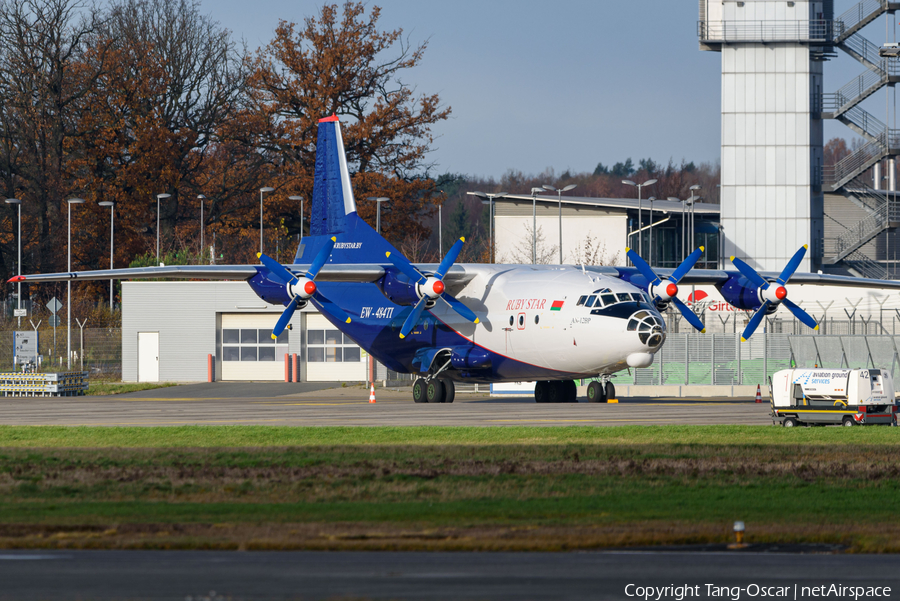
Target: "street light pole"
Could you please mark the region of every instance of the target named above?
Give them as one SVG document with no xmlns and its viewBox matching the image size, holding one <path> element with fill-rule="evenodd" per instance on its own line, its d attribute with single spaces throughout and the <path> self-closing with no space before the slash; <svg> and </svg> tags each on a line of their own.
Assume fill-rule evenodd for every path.
<svg viewBox="0 0 900 601">
<path fill-rule="evenodd" d="M 71 370 L 71 278 L 67 282 L 67 370 Z M 86 200 L 79 198 L 72 198 L 67 201 L 68 205 L 68 232 L 67 267 L 68 272 L 71 273 L 71 211 L 72 204 L 83 204 Z"/>
<path fill-rule="evenodd" d="M 652 268 L 653 264 L 653 241 L 652 237 L 653 217 L 653 203 L 656 199 L 653 195 L 647 199 L 650 204 L 649 219 L 649 264 Z"/>
<path fill-rule="evenodd" d="M 543 185 L 542 187 L 547 190 L 557 192 L 558 196 L 559 229 L 559 252 L 560 264 L 564 263 L 563 262 L 562 239 L 562 226 L 561 203 L 561 193 L 564 191 L 568 191 L 574 189 L 578 185 L 572 184 L 561 189 L 557 189 L 549 185 Z"/>
<path fill-rule="evenodd" d="M 302 243 L 303 235 L 304 213 L 304 198 L 301 196 L 296 195 L 292 196 L 288 196 L 289 200 L 296 201 L 300 201 L 300 224 L 299 243 Z"/>
<path fill-rule="evenodd" d="M 691 240 L 691 250 L 695 249 L 695 215 L 694 208 L 696 204 L 700 199 L 698 192 L 703 187 L 699 184 L 695 184 L 689 188 L 692 194 L 691 198 L 692 202 L 691 207 L 691 230 L 690 234 Z"/>
<path fill-rule="evenodd" d="M 112 201 L 102 201 L 97 204 L 102 207 L 109 207 L 111 211 L 111 225 L 110 248 L 110 269 L 114 269 L 114 209 L 115 203 Z M 114 300 L 114 280 L 110 278 L 110 301 L 109 306 L 111 311 L 113 310 Z"/>
<path fill-rule="evenodd" d="M 532 256 L 532 264 L 536 264 L 536 194 L 543 191 L 542 188 L 532 187 L 531 192 L 533 203 L 533 221 L 532 244 L 533 249 Z"/>
<path fill-rule="evenodd" d="M 22 271 L 21 258 L 21 245 L 22 241 L 21 236 L 21 200 L 14 198 L 5 199 L 6 204 L 17 205 L 18 221 L 18 262 L 17 275 L 21 276 Z M 21 283 L 20 280 L 17 284 L 17 309 L 21 311 Z M 21 327 L 21 315 L 18 318 L 18 327 Z"/>
<path fill-rule="evenodd" d="M 638 191 L 639 199 L 638 224 L 638 238 L 639 246 L 638 253 L 643 259 L 642 248 L 642 241 L 643 235 L 641 231 L 642 225 L 642 188 L 649 185 L 656 183 L 658 179 L 650 179 L 641 184 L 638 184 L 630 180 L 622 180 L 622 183 L 631 186 L 637 187 Z"/>
<path fill-rule="evenodd" d="M 200 234 L 201 238 L 200 243 L 200 260 L 203 261 L 203 255 L 205 251 L 204 232 L 205 227 L 204 212 L 204 201 L 206 198 L 204 194 L 200 194 L 196 197 L 200 200 L 201 205 L 200 224 Z"/>
<path fill-rule="evenodd" d="M 156 257 L 157 265 L 159 265 L 160 255 L 160 200 L 169 198 L 172 195 L 167 193 L 156 194 L 157 202 L 157 240 Z"/>
<path fill-rule="evenodd" d="M 489 253 L 489 260 L 492 265 L 494 262 L 493 227 L 494 217 L 494 205 L 495 199 L 507 196 L 507 192 L 493 193 L 474 192 L 473 195 L 482 199 L 482 204 L 485 204 L 486 199 L 489 206 L 489 242 L 490 246 Z"/>
<path fill-rule="evenodd" d="M 267 192 L 271 192 L 275 189 L 271 187 L 264 187 L 259 189 L 260 195 L 260 254 L 264 253 L 263 252 L 263 194 Z"/>
<path fill-rule="evenodd" d="M 390 199 L 386 197 L 367 197 L 367 200 L 376 202 L 376 231 L 380 236 L 381 232 L 381 228 L 380 224 L 381 220 L 380 215 L 380 207 L 382 202 L 386 202 Z"/>
</svg>

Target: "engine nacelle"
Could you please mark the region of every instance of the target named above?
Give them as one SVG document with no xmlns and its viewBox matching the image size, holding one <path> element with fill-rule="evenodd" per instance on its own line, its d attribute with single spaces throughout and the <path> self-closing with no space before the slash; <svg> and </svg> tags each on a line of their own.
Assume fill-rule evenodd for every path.
<svg viewBox="0 0 900 601">
<path fill-rule="evenodd" d="M 732 275 L 725 283 L 717 286 L 717 288 L 726 302 L 739 309 L 752 310 L 758 309 L 762 304 L 759 295 L 759 288 L 751 284 L 749 280 L 740 275 Z"/>
<path fill-rule="evenodd" d="M 389 267 L 379 282 L 382 293 L 392 302 L 398 305 L 405 306 L 414 305 L 419 301 L 420 297 L 416 290 L 417 286 L 404 274 L 398 270 Z"/>
<path fill-rule="evenodd" d="M 254 293 L 264 301 L 271 304 L 280 304 L 286 306 L 290 302 L 292 298 L 289 294 L 284 283 L 274 277 L 266 268 L 259 268 L 259 272 L 247 281 Z"/>
</svg>

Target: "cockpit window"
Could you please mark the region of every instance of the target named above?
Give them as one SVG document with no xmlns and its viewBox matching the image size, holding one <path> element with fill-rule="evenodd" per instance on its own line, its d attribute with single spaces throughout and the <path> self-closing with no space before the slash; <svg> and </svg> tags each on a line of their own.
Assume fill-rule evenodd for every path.
<svg viewBox="0 0 900 601">
<path fill-rule="evenodd" d="M 614 294 L 610 293 L 604 293 L 606 294 L 601 294 L 601 298 L 605 306 L 606 305 L 610 305 L 616 303 L 616 298 Z"/>
<path fill-rule="evenodd" d="M 585 294 L 578 299 L 576 306 L 582 306 L 584 303 L 587 297 Z"/>
<path fill-rule="evenodd" d="M 618 301 L 621 302 L 627 302 L 631 300 L 630 294 L 626 293 L 617 293 L 616 296 Z"/>
<path fill-rule="evenodd" d="M 587 300 L 585 306 L 588 307 L 592 307 L 596 298 L 596 296 L 595 295 L 591 295 Z"/>
</svg>

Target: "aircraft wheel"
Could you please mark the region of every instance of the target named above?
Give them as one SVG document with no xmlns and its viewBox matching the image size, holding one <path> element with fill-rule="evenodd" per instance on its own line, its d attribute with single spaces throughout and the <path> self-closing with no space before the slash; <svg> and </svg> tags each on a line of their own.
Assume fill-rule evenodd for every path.
<svg viewBox="0 0 900 601">
<path fill-rule="evenodd" d="M 550 382 L 546 381 L 538 381 L 535 386 L 535 390 L 534 394 L 536 403 L 545 403 L 549 402 L 549 394 Z"/>
<path fill-rule="evenodd" d="M 444 403 L 453 403 L 455 398 L 455 386 L 453 381 L 444 377 L 439 380 L 442 382 L 444 389 Z"/>
<path fill-rule="evenodd" d="M 782 425 L 783 427 L 788 428 L 796 427 L 798 424 L 797 420 L 789 417 L 783 420 Z"/>
<path fill-rule="evenodd" d="M 432 379 L 426 382 L 426 398 L 428 403 L 444 403 L 445 393 L 444 385 L 440 379 Z"/>
<path fill-rule="evenodd" d="M 855 425 L 854 422 L 853 418 L 850 416 L 845 416 L 842 421 L 842 426 L 847 427 L 851 427 Z"/>
<path fill-rule="evenodd" d="M 587 390 L 587 397 L 589 402 L 598 403 L 605 403 L 607 399 L 604 393 L 604 387 L 600 382 L 594 381 L 589 384 Z"/>
<path fill-rule="evenodd" d="M 414 403 L 423 403 L 427 402 L 426 395 L 426 381 L 422 378 L 417 378 L 414 383 L 412 388 Z"/>
<path fill-rule="evenodd" d="M 578 402 L 577 395 L 577 386 L 573 380 L 568 380 L 563 382 L 566 402 L 571 402 L 573 403 Z"/>
<path fill-rule="evenodd" d="M 616 394 L 615 385 L 611 382 L 607 382 L 605 387 L 607 403 L 610 400 L 617 400 Z"/>
<path fill-rule="evenodd" d="M 566 401 L 566 399 L 564 383 L 560 381 L 550 381 L 548 391 L 548 402 L 553 403 L 562 403 Z"/>
</svg>

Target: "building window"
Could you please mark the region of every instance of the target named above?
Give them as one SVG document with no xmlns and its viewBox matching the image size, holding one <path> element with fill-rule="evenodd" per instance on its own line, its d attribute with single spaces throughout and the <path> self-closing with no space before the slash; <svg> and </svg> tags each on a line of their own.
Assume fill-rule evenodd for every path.
<svg viewBox="0 0 900 601">
<path fill-rule="evenodd" d="M 286 329 L 275 341 L 271 337 L 272 333 L 271 329 L 222 329 L 222 359 L 226 362 L 254 362 L 258 361 L 273 362 L 288 353 L 288 333 Z"/>
<path fill-rule="evenodd" d="M 361 362 L 361 355 L 360 348 L 348 337 L 337 330 L 307 330 L 307 354 L 308 362 Z"/>
</svg>

